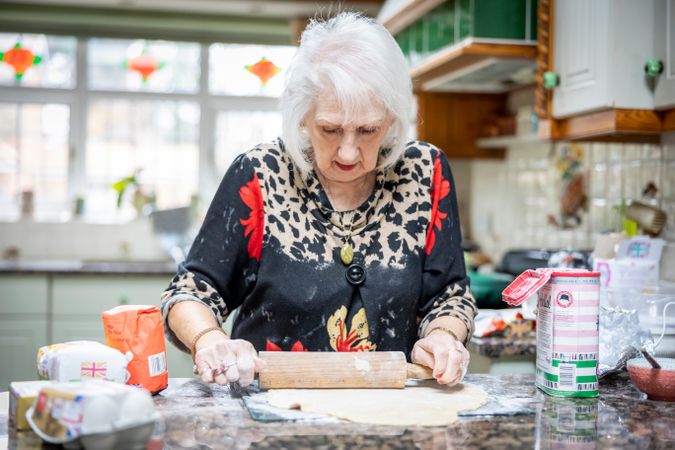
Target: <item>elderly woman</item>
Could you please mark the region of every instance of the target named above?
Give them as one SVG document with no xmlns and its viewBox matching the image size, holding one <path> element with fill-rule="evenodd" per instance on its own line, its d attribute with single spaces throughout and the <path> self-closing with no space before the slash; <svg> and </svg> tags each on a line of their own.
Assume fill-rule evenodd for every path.
<svg viewBox="0 0 675 450">
<path fill-rule="evenodd" d="M 458 383 L 466 371 L 469 356 L 464 346 L 472 333 L 476 306 L 469 290 L 462 252 L 456 197 L 450 168 L 442 151 L 424 142 L 406 142 L 413 98 L 407 64 L 393 37 L 380 25 L 353 13 L 342 13 L 328 21 L 312 21 L 303 34 L 282 95 L 283 138 L 256 147 L 237 158 L 226 173 L 187 258 L 163 295 L 163 311 L 168 337 L 182 350 L 190 351 L 203 382 L 249 384 L 264 365 L 256 351 L 404 351 L 412 361 L 432 368 L 434 376 L 441 385 Z M 229 337 L 220 326 L 235 308 L 239 308 Z"/>
</svg>

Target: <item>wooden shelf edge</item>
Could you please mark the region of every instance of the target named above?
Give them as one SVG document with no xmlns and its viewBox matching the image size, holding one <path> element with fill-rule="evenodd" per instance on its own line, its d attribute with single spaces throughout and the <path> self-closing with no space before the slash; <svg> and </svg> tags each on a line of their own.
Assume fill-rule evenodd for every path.
<svg viewBox="0 0 675 450">
<path fill-rule="evenodd" d="M 491 149 L 503 149 L 510 146 L 524 144 L 543 143 L 547 141 L 541 139 L 536 133 L 529 133 L 527 134 L 479 138 L 476 142 L 476 146 L 480 148 Z"/>
<path fill-rule="evenodd" d="M 671 131 L 675 131 L 675 108 L 670 110 L 665 111 L 662 113 L 663 117 L 663 131 L 667 132 Z"/>
<path fill-rule="evenodd" d="M 634 142 L 660 142 L 660 134 L 666 131 L 664 119 L 667 115 L 651 110 L 625 109 L 608 109 L 579 115 L 562 119 L 553 119 L 539 120 L 539 138 L 553 140 L 617 141 Z M 675 127 L 675 123 L 671 124 Z"/>
<path fill-rule="evenodd" d="M 380 19 L 383 26 L 388 29 L 389 32 L 394 35 L 406 28 L 409 25 L 437 6 L 443 3 L 446 0 L 412 0 L 398 10 L 386 17 Z"/>
<path fill-rule="evenodd" d="M 536 43 L 524 43 L 489 41 L 482 41 L 472 38 L 468 38 L 434 54 L 421 63 L 411 69 L 410 74 L 416 88 L 422 87 L 422 85 L 473 65 L 478 64 L 488 59 L 500 58 L 517 59 L 535 59 L 537 52 Z"/>
<path fill-rule="evenodd" d="M 482 148 L 479 147 L 475 148 L 467 148 L 443 150 L 448 159 L 504 159 L 506 155 L 506 148 Z"/>
</svg>

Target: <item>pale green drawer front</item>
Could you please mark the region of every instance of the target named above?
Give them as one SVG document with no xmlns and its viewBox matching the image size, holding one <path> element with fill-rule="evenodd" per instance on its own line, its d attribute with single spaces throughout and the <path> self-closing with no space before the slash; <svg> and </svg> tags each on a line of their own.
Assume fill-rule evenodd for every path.
<svg viewBox="0 0 675 450">
<path fill-rule="evenodd" d="M 62 275 L 54 277 L 53 294 L 53 311 L 55 315 L 99 315 L 106 310 L 122 304 L 143 304 L 159 306 L 161 294 L 168 285 L 171 277 L 166 275 L 138 276 L 106 275 L 108 276 L 86 275 L 73 276 Z"/>
<path fill-rule="evenodd" d="M 46 339 L 46 323 L 44 319 L 37 320 L 26 315 L 4 315 L 0 320 L 0 365 L 0 391 L 7 391 L 10 381 L 16 381 L 33 380 L 37 379 L 37 350 L 42 346 L 49 344 Z"/>
<path fill-rule="evenodd" d="M 105 339 L 102 318 L 98 315 L 87 316 L 81 315 L 77 316 L 71 315 L 64 316 L 60 315 L 53 318 L 52 325 L 52 340 L 56 343 L 81 340 L 96 341 L 105 344 Z"/>
<path fill-rule="evenodd" d="M 44 314 L 47 312 L 48 290 L 48 280 L 47 275 L 40 275 L 2 274 L 0 277 L 0 316 L 7 314 Z"/>
</svg>

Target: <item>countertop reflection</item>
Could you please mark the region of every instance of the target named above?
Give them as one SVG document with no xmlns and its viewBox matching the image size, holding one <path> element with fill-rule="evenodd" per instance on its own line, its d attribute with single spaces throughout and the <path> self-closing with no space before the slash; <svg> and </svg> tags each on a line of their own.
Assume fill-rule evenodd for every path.
<svg viewBox="0 0 675 450">
<path fill-rule="evenodd" d="M 322 423 L 282 422 L 262 423 L 253 421 L 240 399 L 232 398 L 227 387 L 208 385 L 189 379 L 171 379 L 169 388 L 154 398 L 163 418 L 151 447 L 168 449 L 351 448 L 397 449 L 402 448 L 436 449 L 455 448 L 547 448 L 565 449 L 640 448 L 675 448 L 675 403 L 651 401 L 633 387 L 625 373 L 601 384 L 599 399 L 565 399 L 549 397 L 534 387 L 534 377 L 530 375 L 504 376 L 477 374 L 467 376 L 466 382 L 483 386 L 490 395 L 490 402 L 479 410 L 461 415 L 458 421 L 446 427 L 414 428 L 376 426 L 337 421 Z M 4 411 L 0 413 L 0 442 L 6 432 L 10 449 L 46 448 L 34 434 L 29 432 L 18 433 L 7 426 L 7 415 Z"/>
</svg>

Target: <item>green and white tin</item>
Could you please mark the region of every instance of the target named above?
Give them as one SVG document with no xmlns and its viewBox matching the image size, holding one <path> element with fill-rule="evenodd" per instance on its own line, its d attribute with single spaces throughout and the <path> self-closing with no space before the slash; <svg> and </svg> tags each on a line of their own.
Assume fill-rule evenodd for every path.
<svg viewBox="0 0 675 450">
<path fill-rule="evenodd" d="M 599 396 L 597 373 L 599 341 L 599 273 L 575 269 L 539 269 L 524 272 L 502 292 L 504 300 L 513 305 L 520 304 L 531 295 L 537 294 L 536 371 L 535 385 L 549 395 L 560 397 L 595 397 Z"/>
</svg>

